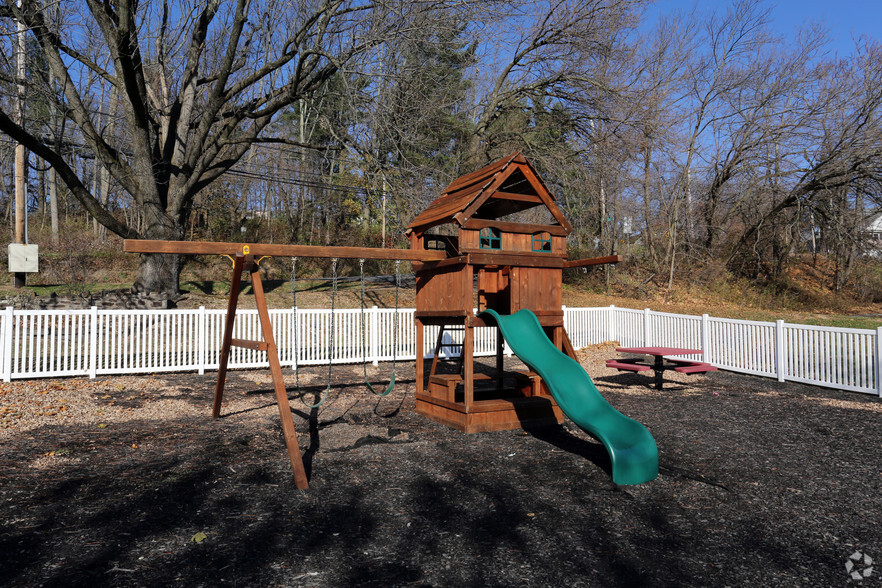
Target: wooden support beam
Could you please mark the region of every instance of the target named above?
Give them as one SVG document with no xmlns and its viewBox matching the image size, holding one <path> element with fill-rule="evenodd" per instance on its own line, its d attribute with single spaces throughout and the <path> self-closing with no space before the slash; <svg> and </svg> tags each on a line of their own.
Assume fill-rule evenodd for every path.
<svg viewBox="0 0 882 588">
<path fill-rule="evenodd" d="M 242 273 L 246 264 L 246 257 L 237 255 L 234 260 L 233 270 L 224 331 L 219 362 L 218 374 L 212 412 L 213 418 L 219 418 L 226 379 L 226 375 L 238 300 Z M 247 263 L 252 263 L 250 258 Z"/>
<path fill-rule="evenodd" d="M 215 419 L 220 416 L 230 351 L 232 346 L 237 346 L 266 351 L 269 364 L 284 437 L 295 480 L 295 486 L 299 489 L 308 489 L 308 481 L 294 426 L 293 419 L 270 320 L 258 265 L 252 255 L 236 254 L 234 258 L 233 273 L 222 344 L 212 414 Z M 263 341 L 236 339 L 232 337 L 238 303 L 242 272 L 249 271 L 262 333 Z"/>
<path fill-rule="evenodd" d="M 270 256 L 369 259 L 403 260 L 412 261 L 438 261 L 446 259 L 447 255 L 444 251 L 392 249 L 361 247 L 312 246 L 300 245 L 248 243 L 173 241 L 153 240 L 139 240 L 125 239 L 123 248 L 125 252 L 136 253 L 157 253 L 199 255 L 208 255 L 213 254 L 234 256 L 239 255 L 250 255 L 255 257 Z"/>
<path fill-rule="evenodd" d="M 542 232 L 546 232 L 556 236 L 567 236 L 567 230 L 563 227 L 559 225 L 545 225 L 537 224 L 519 223 L 473 218 L 468 221 L 463 227 L 467 229 L 481 229 L 487 227 L 497 228 L 505 232 L 523 234 L 533 234 Z"/>
<path fill-rule="evenodd" d="M 470 413 L 474 402 L 474 333 L 473 329 L 467 325 L 464 333 L 462 353 L 461 357 L 464 388 L 464 398 L 465 412 Z"/>
<path fill-rule="evenodd" d="M 623 258 L 619 255 L 613 255 L 609 256 L 593 258 L 589 258 L 577 260 L 565 261 L 563 267 L 566 268 L 582 267 L 589 266 L 607 264 L 613 264 L 621 262 Z"/>
<path fill-rule="evenodd" d="M 416 391 L 416 395 L 423 394 L 425 385 L 424 380 L 424 371 L 425 367 L 424 358 L 424 324 L 422 320 L 415 318 L 416 334 Z"/>
<path fill-rule="evenodd" d="M 444 259 L 440 261 L 433 261 L 421 263 L 422 262 L 415 262 L 412 264 L 415 271 L 428 271 L 435 270 L 446 267 L 468 264 L 468 255 L 460 256 Z"/>
<path fill-rule="evenodd" d="M 232 338 L 231 341 L 231 346 L 235 347 L 239 347 L 248 349 L 262 351 L 266 351 L 268 347 L 266 343 L 261 341 L 248 340 Z"/>
<path fill-rule="evenodd" d="M 471 265 L 477 265 L 515 266 L 520 267 L 553 268 L 562 268 L 564 263 L 563 259 L 555 254 L 541 253 L 523 254 L 489 253 L 485 250 L 466 250 L 469 254 Z"/>
<path fill-rule="evenodd" d="M 275 342 L 261 278 L 257 264 L 253 263 L 250 268 L 252 287 L 258 312 L 263 337 L 267 347 L 267 358 L 269 362 L 273 385 L 281 420 L 284 437 L 295 480 L 295 486 L 299 489 L 307 489 L 309 484 L 297 438 L 291 410 L 278 354 L 278 350 Z"/>
<path fill-rule="evenodd" d="M 463 320 L 461 318 L 472 314 L 472 309 L 461 309 L 459 310 L 447 310 L 443 311 L 421 310 L 415 312 L 415 318 L 426 319 L 436 317 L 441 317 L 445 318 L 450 317 L 458 317 L 458 322 Z"/>
<path fill-rule="evenodd" d="M 522 194 L 498 191 L 491 195 L 491 198 L 496 199 L 501 199 L 517 201 L 534 203 L 538 205 L 543 203 L 542 199 L 536 195 Z"/>
</svg>

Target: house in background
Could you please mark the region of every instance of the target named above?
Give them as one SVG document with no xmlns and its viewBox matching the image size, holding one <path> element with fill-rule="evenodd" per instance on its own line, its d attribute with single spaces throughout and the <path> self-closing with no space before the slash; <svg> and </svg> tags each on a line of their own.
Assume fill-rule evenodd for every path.
<svg viewBox="0 0 882 588">
<path fill-rule="evenodd" d="M 868 254 L 874 257 L 882 257 L 882 212 L 871 217 L 865 232 L 866 238 L 866 249 Z"/>
</svg>

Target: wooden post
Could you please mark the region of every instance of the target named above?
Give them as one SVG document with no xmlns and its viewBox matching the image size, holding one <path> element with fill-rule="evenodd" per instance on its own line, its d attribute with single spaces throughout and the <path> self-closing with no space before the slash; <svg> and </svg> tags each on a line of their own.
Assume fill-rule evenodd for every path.
<svg viewBox="0 0 882 588">
<path fill-rule="evenodd" d="M 496 360 L 497 382 L 497 393 L 502 393 L 504 386 L 504 360 L 503 356 L 504 346 L 504 339 L 501 330 L 497 325 L 496 340 Z"/>
<path fill-rule="evenodd" d="M 424 326 L 422 321 L 418 318 L 415 319 L 416 331 L 416 394 L 419 395 L 424 393 L 424 360 L 423 356 L 424 340 Z"/>
<path fill-rule="evenodd" d="M 264 293 L 258 265 L 251 260 L 249 269 L 264 341 L 271 371 L 274 389 L 281 419 L 283 432 L 295 480 L 295 484 L 298 489 L 308 489 L 308 481 L 305 471 L 293 421 L 292 413 L 287 395 L 287 390 L 285 385 Z"/>
<path fill-rule="evenodd" d="M 459 285 L 462 293 L 471 293 L 471 299 L 466 308 L 466 315 L 463 321 L 464 330 L 461 360 L 463 375 L 463 384 L 465 412 L 470 414 L 474 398 L 474 331 L 472 311 L 473 303 L 474 266 L 468 263 L 462 272 L 462 280 Z"/>
<path fill-rule="evenodd" d="M 474 327 L 466 320 L 462 350 L 463 368 L 463 377 L 464 395 L 465 413 L 470 413 L 474 398 Z"/>
<path fill-rule="evenodd" d="M 570 357 L 578 362 L 579 358 L 577 357 L 575 349 L 567 332 L 565 327 L 561 328 L 562 346 L 562 350 Z"/>
<path fill-rule="evenodd" d="M 215 394 L 212 413 L 213 418 L 218 418 L 220 413 L 229 355 L 231 349 L 232 335 L 234 324 L 242 274 L 246 260 L 241 254 L 234 257 L 233 271 L 224 331 L 220 356 Z"/>
</svg>

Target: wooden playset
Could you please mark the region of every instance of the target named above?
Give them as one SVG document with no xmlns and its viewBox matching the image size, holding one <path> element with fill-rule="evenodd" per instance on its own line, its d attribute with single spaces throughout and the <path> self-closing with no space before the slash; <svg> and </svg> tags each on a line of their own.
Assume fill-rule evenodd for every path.
<svg viewBox="0 0 882 588">
<path fill-rule="evenodd" d="M 487 431 L 560 423 L 564 418 L 540 376 L 533 371 L 505 372 L 503 364 L 503 336 L 498 332 L 495 373 L 475 373 L 474 328 L 490 326 L 474 313 L 490 309 L 506 316 L 524 308 L 534 312 L 553 344 L 571 357 L 576 357 L 564 328 L 561 300 L 562 270 L 566 268 L 619 262 L 619 256 L 567 261 L 566 237 L 572 229 L 534 168 L 524 156 L 517 153 L 453 181 L 439 198 L 414 219 L 406 231 L 412 247 L 408 250 L 370 248 L 142 240 L 125 240 L 124 251 L 136 253 L 219 254 L 233 258 L 233 273 L 212 414 L 219 417 L 230 350 L 233 345 L 267 352 L 284 435 L 297 488 L 308 486 L 259 272 L 260 258 L 272 256 L 406 260 L 413 262 L 417 277 L 416 318 L 416 410 L 428 418 L 467 432 Z M 262 329 L 263 340 L 240 340 L 232 337 L 242 275 L 249 273 Z M 455 371 L 442 371 L 439 351 L 445 334 L 455 330 L 462 331 L 461 351 Z M 425 360 L 422 356 L 426 324 L 440 327 L 426 383 Z M 511 222 L 504 217 L 543 206 L 551 219 L 546 223 Z"/>
<path fill-rule="evenodd" d="M 474 359 L 474 328 L 490 326 L 474 313 L 490 309 L 507 316 L 525 308 L 532 311 L 556 346 L 575 358 L 565 327 L 561 298 L 563 268 L 619 262 L 618 256 L 568 261 L 566 239 L 572 228 L 539 175 L 523 154 L 518 153 L 454 180 L 439 198 L 413 220 L 407 229 L 412 251 L 444 251 L 448 257 L 442 261 L 416 263 L 416 337 L 418 350 L 422 345 L 426 325 L 440 326 L 426 386 L 423 361 L 416 361 L 416 410 L 431 419 L 469 433 L 562 423 L 563 415 L 539 376 L 533 371 L 506 372 L 503 367 L 503 339 L 497 332 L 496 373 L 476 373 Z M 462 349 L 455 372 L 442 373 L 439 354 L 446 332 L 462 331 Z M 548 220 L 544 223 L 510 222 L 503 218 L 540 207 Z"/>
</svg>

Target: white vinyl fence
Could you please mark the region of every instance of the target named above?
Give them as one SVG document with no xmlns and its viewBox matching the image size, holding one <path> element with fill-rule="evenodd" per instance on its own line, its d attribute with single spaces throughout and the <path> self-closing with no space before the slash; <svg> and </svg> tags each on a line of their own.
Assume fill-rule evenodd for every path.
<svg viewBox="0 0 882 588">
<path fill-rule="evenodd" d="M 100 310 L 95 307 L 87 310 L 16 310 L 8 306 L 0 318 L 0 363 L 3 380 L 68 376 L 88 376 L 179 371 L 199 371 L 218 369 L 226 310 L 193 309 L 189 310 Z M 282 309 L 269 311 L 281 363 L 288 367 L 334 363 L 372 362 L 416 359 L 414 309 L 399 309 L 397 324 L 394 310 L 373 308 L 353 309 Z M 257 310 L 240 310 L 236 314 L 233 338 L 263 340 Z M 230 369 L 268 367 L 266 352 L 232 347 L 228 365 Z M 475 355 L 495 355 L 497 330 L 491 328 L 475 329 Z M 441 355 L 459 354 L 462 331 L 445 334 Z M 439 327 L 428 326 L 425 332 L 424 354 L 433 351 Z"/>
<path fill-rule="evenodd" d="M 875 329 L 853 329 L 790 324 L 783 321 L 767 322 L 715 318 L 707 315 L 695 316 L 611 307 L 565 309 L 565 323 L 574 347 L 579 347 L 609 341 L 617 341 L 624 346 L 661 346 L 700 349 L 704 352 L 702 356 L 685 356 L 690 359 L 700 359 L 726 370 L 773 378 L 781 382 L 792 381 L 882 396 L 882 327 Z"/>
<path fill-rule="evenodd" d="M 669 346 L 704 350 L 702 360 L 726 370 L 882 396 L 882 327 L 874 330 L 821 327 L 774 322 L 747 321 L 610 307 L 565 308 L 565 323 L 575 348 L 616 340 L 623 346 Z M 217 368 L 226 310 L 105 310 L 33 311 L 8 308 L 0 316 L 0 366 L 4 382 L 11 379 L 187 371 L 203 372 Z M 399 309 L 396 330 L 395 309 L 364 309 L 288 309 L 269 311 L 283 366 L 369 362 L 416 359 L 414 309 Z M 234 338 L 261 339 L 260 326 L 256 310 L 238 310 Z M 230 369 L 267 367 L 265 352 L 233 347 L 229 365 Z M 496 329 L 476 328 L 475 355 L 493 356 L 496 346 Z M 443 354 L 458 354 L 462 331 L 445 334 Z M 423 355 L 433 351 L 439 327 L 427 327 Z"/>
</svg>

